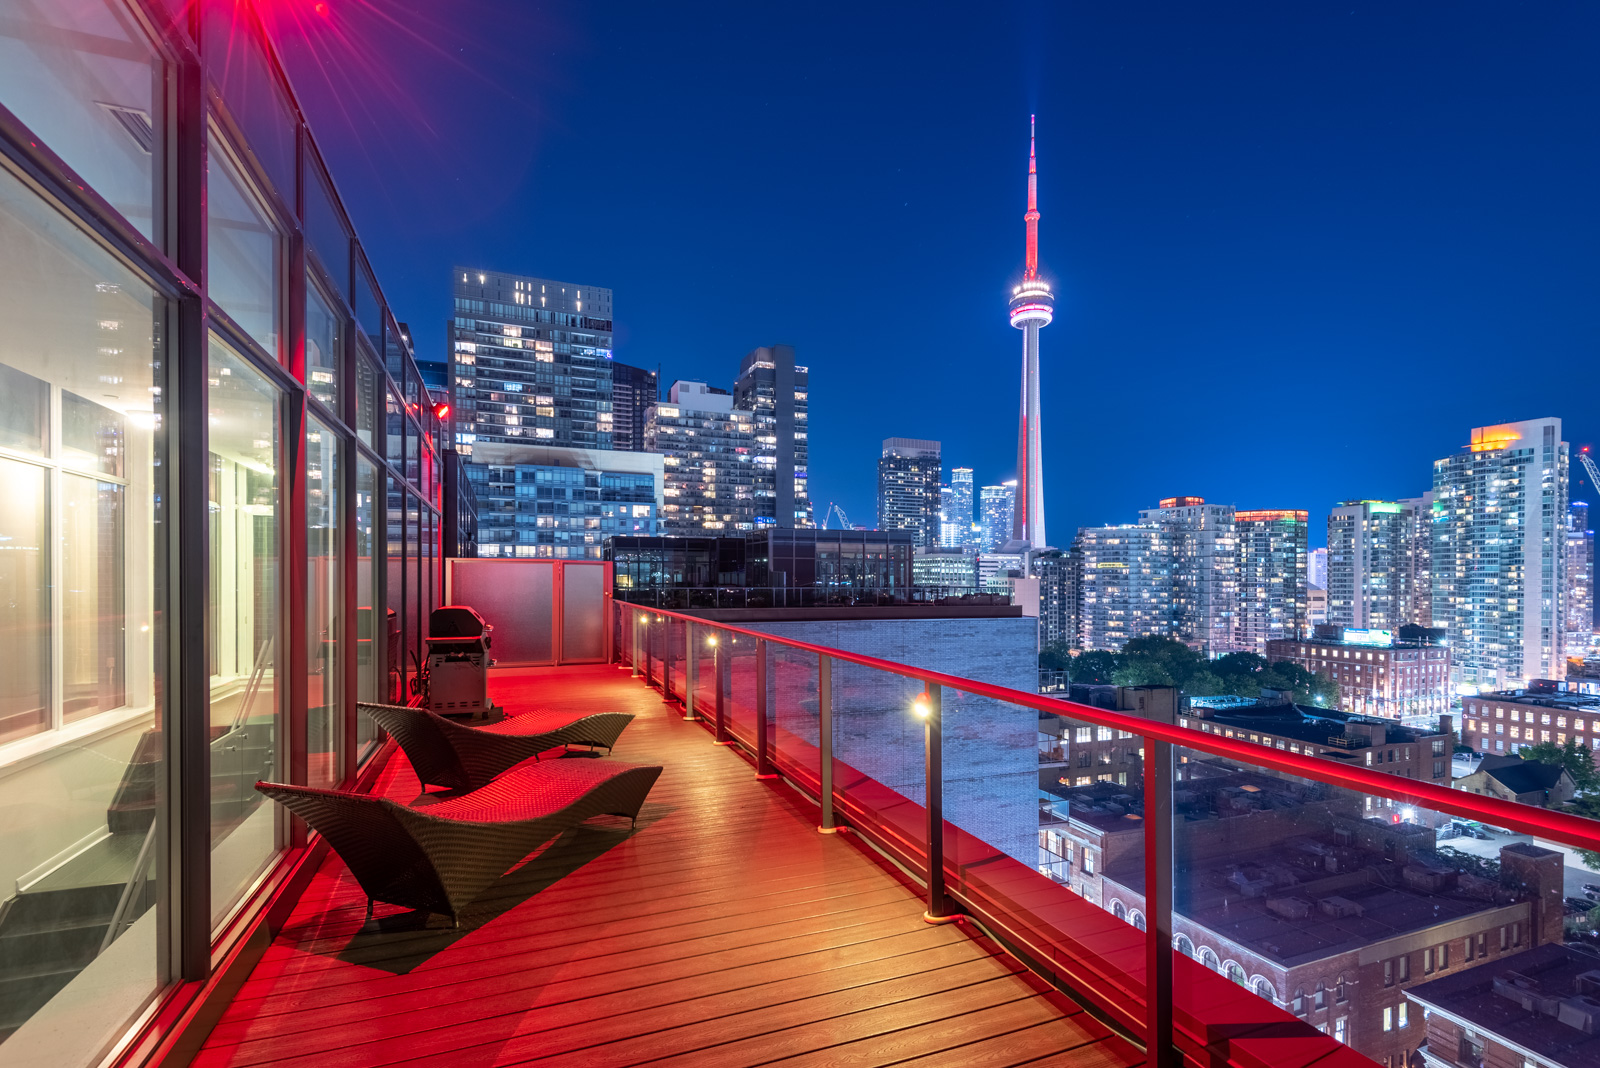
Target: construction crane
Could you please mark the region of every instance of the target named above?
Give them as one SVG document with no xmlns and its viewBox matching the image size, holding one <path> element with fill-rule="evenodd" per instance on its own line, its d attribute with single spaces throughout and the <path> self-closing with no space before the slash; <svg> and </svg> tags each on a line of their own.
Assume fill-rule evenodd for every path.
<svg viewBox="0 0 1600 1068">
<path fill-rule="evenodd" d="M 1589 446 L 1584 446 L 1579 451 L 1579 457 L 1588 475 L 1592 491 L 1600 495 L 1600 472 L 1593 457 Z"/>
<path fill-rule="evenodd" d="M 841 508 L 835 502 L 830 502 L 821 525 L 821 529 L 829 529 L 828 524 L 833 515 L 837 514 L 840 524 L 839 529 L 849 530 L 855 528 Z"/>
</svg>

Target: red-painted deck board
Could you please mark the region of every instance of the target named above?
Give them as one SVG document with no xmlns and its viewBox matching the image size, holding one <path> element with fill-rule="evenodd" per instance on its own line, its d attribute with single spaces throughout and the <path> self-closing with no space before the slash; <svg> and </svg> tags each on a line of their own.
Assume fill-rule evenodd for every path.
<svg viewBox="0 0 1600 1068">
<path fill-rule="evenodd" d="M 436 917 L 427 928 L 360 933 L 365 899 L 335 856 L 324 864 L 286 925 L 216 1026 L 195 1063 L 202 1066 L 553 1065 L 613 1066 L 886 1065 L 967 1066 L 1062 1065 L 1115 1068 L 1139 1062 L 1139 1052 L 1043 985 L 966 925 L 928 926 L 915 889 L 845 836 L 817 835 L 815 809 L 782 784 L 755 781 L 748 763 L 710 740 L 627 672 L 607 666 L 501 671 L 491 681 L 493 697 L 512 711 L 533 704 L 582 711 L 620 709 L 637 714 L 613 755 L 620 760 L 666 767 L 634 831 L 623 821 L 597 819 L 552 844 L 484 894 L 454 931 Z M 409 801 L 420 789 L 404 758 L 398 755 L 377 786 L 387 796 Z M 379 905 L 379 915 L 400 918 L 400 910 Z"/>
</svg>

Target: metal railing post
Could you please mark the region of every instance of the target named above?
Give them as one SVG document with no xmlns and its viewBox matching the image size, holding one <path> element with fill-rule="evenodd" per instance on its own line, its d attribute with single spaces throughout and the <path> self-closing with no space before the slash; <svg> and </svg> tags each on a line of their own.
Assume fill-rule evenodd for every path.
<svg viewBox="0 0 1600 1068">
<path fill-rule="evenodd" d="M 1172 1042 L 1174 936 L 1172 919 L 1173 863 L 1172 809 L 1174 764 L 1172 743 L 1144 737 L 1144 815 L 1146 946 L 1146 1068 L 1176 1068 L 1181 1062 Z"/>
<path fill-rule="evenodd" d="M 945 891 L 944 852 L 942 802 L 942 686 L 930 683 L 926 688 L 929 709 L 925 724 L 925 803 L 927 822 L 927 870 L 926 875 L 927 907 L 923 919 L 930 923 L 950 923 L 959 918 L 951 912 Z"/>
<path fill-rule="evenodd" d="M 727 746 L 734 744 L 727 730 L 726 723 L 726 701 L 728 686 L 728 674 L 731 668 L 731 649 L 725 653 L 723 647 L 724 636 L 716 636 L 712 639 L 718 643 L 713 648 L 714 703 L 714 744 Z"/>
<path fill-rule="evenodd" d="M 655 681 L 653 664 L 654 660 L 656 639 L 655 629 L 648 614 L 644 614 L 645 670 L 645 680 L 647 685 L 654 685 Z"/>
<path fill-rule="evenodd" d="M 631 657 L 632 677 L 638 678 L 641 674 L 639 662 L 640 651 L 639 610 L 630 607 L 629 611 L 631 642 Z"/>
<path fill-rule="evenodd" d="M 695 691 L 697 680 L 697 651 L 694 644 L 695 624 L 685 621 L 685 680 L 683 698 L 683 720 L 692 721 L 696 720 L 695 705 Z"/>
<path fill-rule="evenodd" d="M 831 834 L 837 831 L 834 815 L 833 780 L 833 726 L 831 657 L 818 655 L 819 756 L 821 816 L 820 833 Z"/>
<path fill-rule="evenodd" d="M 769 661 L 766 639 L 756 639 L 755 672 L 756 705 L 755 709 L 756 725 L 756 749 L 755 770 L 757 779 L 772 779 L 778 777 L 771 769 L 769 758 L 769 734 L 768 717 L 769 713 L 768 682 Z"/>
<path fill-rule="evenodd" d="M 661 648 L 662 670 L 661 689 L 664 703 L 672 703 L 672 679 L 674 658 L 672 652 L 672 644 L 670 640 L 670 634 L 671 620 L 665 617 L 658 617 L 658 622 L 663 622 L 663 631 L 661 639 Z"/>
</svg>

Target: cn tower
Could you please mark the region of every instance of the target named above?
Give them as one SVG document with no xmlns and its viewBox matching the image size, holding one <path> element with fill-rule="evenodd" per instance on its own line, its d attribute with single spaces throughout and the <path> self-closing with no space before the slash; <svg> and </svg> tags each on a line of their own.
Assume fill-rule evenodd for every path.
<svg viewBox="0 0 1600 1068">
<path fill-rule="evenodd" d="M 1014 508 L 1013 538 L 1026 542 L 1035 550 L 1047 547 L 1043 496 L 1039 372 L 1039 330 L 1053 320 L 1053 295 L 1047 283 L 1038 277 L 1038 238 L 1037 177 L 1033 119 L 1030 115 L 1030 146 L 1026 222 L 1026 263 L 1023 283 L 1014 287 L 1009 306 L 1010 324 L 1023 332 L 1022 384 L 1017 466 L 1018 470 Z"/>
</svg>

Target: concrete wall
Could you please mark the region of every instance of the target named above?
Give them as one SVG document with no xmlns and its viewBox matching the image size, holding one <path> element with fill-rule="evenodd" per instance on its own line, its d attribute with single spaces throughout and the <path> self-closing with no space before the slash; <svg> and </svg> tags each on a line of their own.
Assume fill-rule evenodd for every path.
<svg viewBox="0 0 1600 1068">
<path fill-rule="evenodd" d="M 943 697 L 945 819 L 1032 868 L 1038 863 L 1036 711 L 946 690 Z M 743 623 L 752 629 L 1033 693 L 1037 675 L 1037 619 L 1022 617 L 976 619 L 909 619 Z M 923 725 L 910 708 L 922 685 L 907 678 L 835 661 L 833 670 L 835 756 L 920 804 L 923 800 Z M 773 646 L 769 701 L 778 727 L 816 744 L 815 658 Z"/>
</svg>

